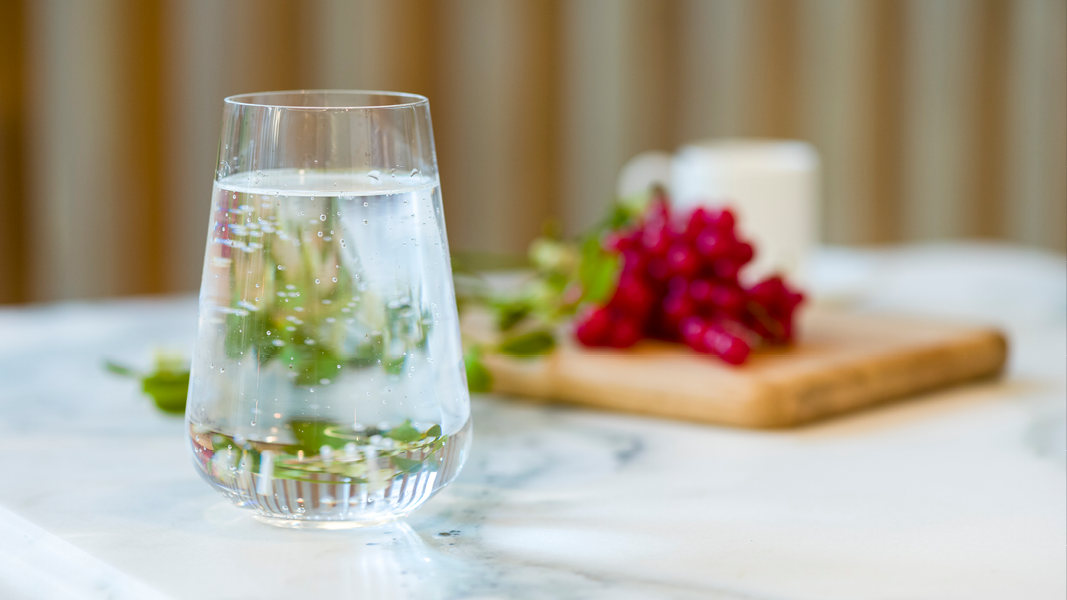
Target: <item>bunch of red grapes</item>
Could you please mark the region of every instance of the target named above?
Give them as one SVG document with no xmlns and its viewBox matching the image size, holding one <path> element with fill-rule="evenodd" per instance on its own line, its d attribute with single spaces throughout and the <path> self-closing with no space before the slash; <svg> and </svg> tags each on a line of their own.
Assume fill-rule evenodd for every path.
<svg viewBox="0 0 1067 600">
<path fill-rule="evenodd" d="M 754 257 L 753 245 L 737 237 L 734 214 L 728 209 L 719 210 L 695 209 L 685 218 L 684 214 L 673 215 L 665 198 L 657 197 L 634 226 L 608 233 L 602 242 L 606 250 L 621 254 L 622 267 L 616 290 L 607 304 L 587 311 L 578 318 L 575 331 L 577 339 L 586 346 L 630 347 L 643 337 L 683 342 L 696 351 L 715 355 L 733 365 L 744 363 L 754 345 L 763 342 L 781 344 L 793 341 L 793 312 L 803 300 L 803 295 L 789 288 L 779 276 L 770 277 L 747 288 L 739 284 L 738 271 Z"/>
</svg>

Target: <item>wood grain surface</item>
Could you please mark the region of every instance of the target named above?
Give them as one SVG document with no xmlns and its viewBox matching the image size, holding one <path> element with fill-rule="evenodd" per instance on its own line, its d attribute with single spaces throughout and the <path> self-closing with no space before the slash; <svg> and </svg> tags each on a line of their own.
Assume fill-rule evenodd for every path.
<svg viewBox="0 0 1067 600">
<path fill-rule="evenodd" d="M 998 374 L 1005 363 L 1008 348 L 1004 335 L 995 329 L 814 309 L 802 316 L 800 342 L 791 347 L 762 350 L 753 354 L 744 366 L 732 367 L 680 345 L 645 340 L 629 350 L 591 349 L 576 345 L 568 335 L 561 335 L 561 345 L 551 355 L 522 359 L 492 354 L 484 359 L 493 376 L 494 393 L 563 401 L 614 410 L 709 423 L 758 428 L 789 427 L 949 385 Z M 477 313 L 464 316 L 464 333 L 476 339 L 489 339 L 491 329 L 486 315 Z"/>
</svg>

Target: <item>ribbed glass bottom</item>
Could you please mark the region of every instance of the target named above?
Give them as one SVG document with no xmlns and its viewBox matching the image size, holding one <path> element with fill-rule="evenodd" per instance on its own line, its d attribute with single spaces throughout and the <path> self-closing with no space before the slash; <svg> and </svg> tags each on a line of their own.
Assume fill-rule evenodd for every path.
<svg viewBox="0 0 1067 600">
<path fill-rule="evenodd" d="M 236 506 L 251 511 L 257 520 L 281 527 L 335 529 L 378 525 L 403 517 L 421 505 L 455 478 L 463 464 L 470 442 L 471 424 L 469 420 L 460 430 L 442 438 L 438 444 L 394 454 L 370 454 L 363 450 L 324 456 L 312 456 L 290 459 L 284 464 L 267 450 L 259 450 L 254 442 L 246 442 L 243 449 L 234 449 L 232 443 L 217 450 L 206 449 L 202 441 L 193 441 L 194 461 L 201 475 Z M 328 469 L 335 472 L 318 472 L 324 464 L 345 467 Z M 197 440 L 210 439 L 211 435 L 199 434 Z"/>
</svg>

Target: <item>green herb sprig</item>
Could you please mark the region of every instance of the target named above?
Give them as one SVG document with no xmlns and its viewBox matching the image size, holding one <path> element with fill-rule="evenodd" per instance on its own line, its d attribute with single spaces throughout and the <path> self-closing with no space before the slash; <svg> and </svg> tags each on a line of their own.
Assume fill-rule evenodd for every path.
<svg viewBox="0 0 1067 600">
<path fill-rule="evenodd" d="M 158 409 L 168 414 L 181 415 L 185 413 L 190 374 L 183 355 L 158 351 L 154 358 L 153 370 L 147 374 L 109 360 L 105 362 L 105 368 L 115 374 L 139 380 L 144 394 L 152 398 Z"/>
<path fill-rule="evenodd" d="M 603 220 L 574 241 L 563 240 L 557 223 L 547 222 L 542 235 L 530 244 L 524 266 L 534 271 L 517 292 L 505 293 L 494 292 L 481 275 L 463 269 L 464 285 L 456 284 L 460 307 L 478 305 L 488 309 L 500 337 L 497 344 L 469 343 L 464 357 L 469 388 L 473 392 L 488 392 L 492 387 L 492 375 L 484 363 L 485 353 L 494 353 L 518 357 L 531 357 L 551 353 L 557 344 L 555 331 L 586 303 L 603 303 L 614 293 L 621 265 L 619 256 L 602 249 L 601 238 L 607 232 L 622 228 L 642 214 L 653 196 L 659 192 L 653 189 L 647 193 L 621 200 L 613 204 Z M 490 271 L 495 265 L 515 269 L 517 261 L 500 259 L 490 261 L 480 257 L 477 262 L 487 265 Z"/>
</svg>

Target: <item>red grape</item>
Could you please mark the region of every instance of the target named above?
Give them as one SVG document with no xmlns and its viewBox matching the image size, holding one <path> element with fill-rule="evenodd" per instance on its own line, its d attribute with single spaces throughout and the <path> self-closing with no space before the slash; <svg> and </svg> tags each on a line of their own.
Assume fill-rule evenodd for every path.
<svg viewBox="0 0 1067 600">
<path fill-rule="evenodd" d="M 667 255 L 667 264 L 669 271 L 672 275 L 681 276 L 687 278 L 692 277 L 701 266 L 700 260 L 691 247 L 683 242 L 676 242 L 671 248 Z"/>
<path fill-rule="evenodd" d="M 718 278 L 730 281 L 736 281 L 740 266 L 733 258 L 718 258 L 712 265 L 713 271 Z"/>
<path fill-rule="evenodd" d="M 662 282 L 668 279 L 671 273 L 669 265 L 665 259 L 656 257 L 648 261 L 647 273 L 653 280 Z"/>
<path fill-rule="evenodd" d="M 690 215 L 682 234 L 688 241 L 694 241 L 707 226 L 711 223 L 710 216 L 707 210 L 702 207 L 697 207 Z"/>
<path fill-rule="evenodd" d="M 732 232 L 735 228 L 735 217 L 732 211 L 728 208 L 724 208 L 716 215 L 715 222 L 715 226 L 721 231 L 728 231 Z"/>
<path fill-rule="evenodd" d="M 712 301 L 713 284 L 708 279 L 695 279 L 689 282 L 688 291 L 689 295 L 696 304 L 703 306 L 710 305 Z"/>
<path fill-rule="evenodd" d="M 707 329 L 704 335 L 704 344 L 713 353 L 729 364 L 738 365 L 745 361 L 750 351 L 749 345 L 740 337 L 729 332 L 718 326 L 714 326 Z"/>
<path fill-rule="evenodd" d="M 724 312 L 733 315 L 739 314 L 744 307 L 745 299 L 743 292 L 739 289 L 726 285 L 717 285 L 711 292 L 711 296 L 710 301 L 715 307 Z"/>
<path fill-rule="evenodd" d="M 623 319 L 615 322 L 608 343 L 610 346 L 618 348 L 626 348 L 631 346 L 641 339 L 642 335 L 642 329 L 635 321 L 628 319 Z"/>
<path fill-rule="evenodd" d="M 666 317 L 665 321 L 668 325 L 672 324 L 676 327 L 685 318 L 692 316 L 695 312 L 695 307 L 691 299 L 682 293 L 678 295 L 669 295 L 665 297 L 662 303 L 662 313 Z"/>
<path fill-rule="evenodd" d="M 694 349 L 700 351 L 706 347 L 704 343 L 704 336 L 709 326 L 708 320 L 698 316 L 694 316 L 683 319 L 680 323 L 680 332 L 682 340 L 688 345 Z"/>
<path fill-rule="evenodd" d="M 656 301 L 655 295 L 646 283 L 637 277 L 624 275 L 620 280 L 615 294 L 610 303 L 630 316 L 642 318 Z"/>
<path fill-rule="evenodd" d="M 648 251 L 651 255 L 662 256 L 667 252 L 671 242 L 669 231 L 663 226 L 651 228 L 644 228 L 641 238 L 644 249 Z"/>
<path fill-rule="evenodd" d="M 752 260 L 754 256 L 754 250 L 752 245 L 746 242 L 738 242 L 731 250 L 732 258 L 740 264 L 745 264 Z"/>
<path fill-rule="evenodd" d="M 712 228 L 707 228 L 695 238 L 694 244 L 697 251 L 706 259 L 712 260 L 726 255 L 730 245 L 729 240 L 725 239 L 721 236 Z"/>
</svg>

